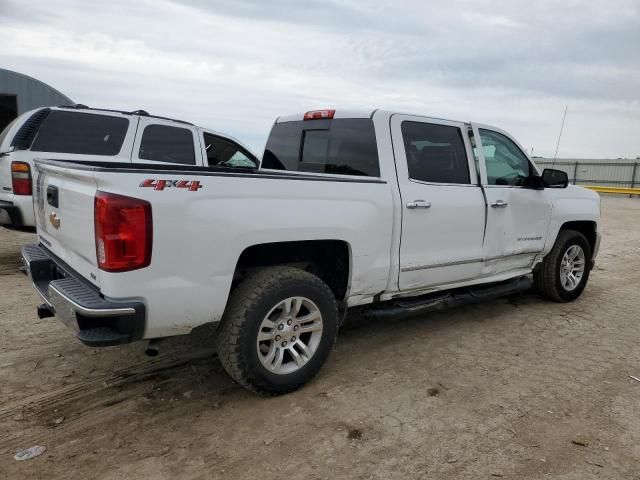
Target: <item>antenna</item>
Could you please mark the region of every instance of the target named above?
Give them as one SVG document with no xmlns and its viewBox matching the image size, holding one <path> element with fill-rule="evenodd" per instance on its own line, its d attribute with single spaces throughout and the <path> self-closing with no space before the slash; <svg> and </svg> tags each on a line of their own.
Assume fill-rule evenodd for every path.
<svg viewBox="0 0 640 480">
<path fill-rule="evenodd" d="M 555 151 L 553 160 L 552 165 L 555 164 L 556 159 L 563 129 L 568 109 L 568 104 L 565 108 L 564 116 L 563 117 L 561 126 Z"/>
</svg>

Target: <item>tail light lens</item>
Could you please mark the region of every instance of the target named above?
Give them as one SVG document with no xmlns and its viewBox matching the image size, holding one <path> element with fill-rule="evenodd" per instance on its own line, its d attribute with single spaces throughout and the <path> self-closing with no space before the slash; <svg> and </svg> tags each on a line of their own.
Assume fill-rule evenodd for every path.
<svg viewBox="0 0 640 480">
<path fill-rule="evenodd" d="M 96 251 L 99 269 L 110 272 L 123 272 L 143 268 L 149 265 L 151 261 L 153 228 L 152 221 L 152 212 L 150 203 L 140 199 L 97 191 L 94 202 L 94 216 Z"/>
<path fill-rule="evenodd" d="M 13 193 L 16 195 L 26 195 L 24 196 L 32 195 L 32 180 L 30 167 L 28 163 L 15 161 L 11 163 L 12 185 Z"/>
</svg>

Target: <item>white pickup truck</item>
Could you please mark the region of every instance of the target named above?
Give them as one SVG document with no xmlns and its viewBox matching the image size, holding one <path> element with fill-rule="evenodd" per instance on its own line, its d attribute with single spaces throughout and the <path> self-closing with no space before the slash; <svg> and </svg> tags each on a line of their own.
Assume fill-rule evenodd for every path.
<svg viewBox="0 0 640 480">
<path fill-rule="evenodd" d="M 259 169 L 135 164 L 36 162 L 35 207 L 39 244 L 23 248 L 24 264 L 44 302 L 39 308 L 40 317 L 58 315 L 86 345 L 111 345 L 188 333 L 206 322 L 217 326 L 216 346 L 224 368 L 243 386 L 263 394 L 279 394 L 297 389 L 317 373 L 332 349 L 340 324 L 348 309 L 358 308 L 364 315 L 377 316 L 422 312 L 433 308 L 504 295 L 530 287 L 532 278 L 542 296 L 560 302 L 575 300 L 584 290 L 599 247 L 600 198 L 594 192 L 568 184 L 566 173 L 555 170 L 538 171 L 519 144 L 506 133 L 493 127 L 379 110 L 363 112 L 321 110 L 276 119 Z"/>
<path fill-rule="evenodd" d="M 83 105 L 42 108 L 25 113 L 17 118 L 0 133 L 0 225 L 13 229 L 33 231 L 35 224 L 32 195 L 32 171 L 35 158 L 43 158 L 79 162 L 94 161 L 132 163 L 169 163 L 202 166 L 224 164 L 258 167 L 259 161 L 249 150 L 231 137 L 181 121 L 150 115 L 142 110 L 131 112 L 90 108 Z"/>
</svg>

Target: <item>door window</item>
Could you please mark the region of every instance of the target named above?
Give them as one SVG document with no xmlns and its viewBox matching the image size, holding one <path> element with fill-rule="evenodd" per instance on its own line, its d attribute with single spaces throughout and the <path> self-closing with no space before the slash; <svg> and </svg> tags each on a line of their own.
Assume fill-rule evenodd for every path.
<svg viewBox="0 0 640 480">
<path fill-rule="evenodd" d="M 457 127 L 420 122 L 405 121 L 401 123 L 401 128 L 406 154 L 409 178 L 416 180 L 433 183 L 462 184 L 470 184 L 469 166 L 461 130 Z"/>
<path fill-rule="evenodd" d="M 507 186 L 526 186 L 534 173 L 531 164 L 528 159 L 515 143 L 507 137 L 497 132 L 484 129 L 479 129 L 486 165 L 488 185 Z"/>
<path fill-rule="evenodd" d="M 203 135 L 207 157 L 208 166 L 236 167 L 251 168 L 257 168 L 259 163 L 255 157 L 247 152 L 236 144 L 228 140 L 205 132 Z"/>
<path fill-rule="evenodd" d="M 194 139 L 192 133 L 189 129 L 162 125 L 150 125 L 145 128 L 142 136 L 139 154 L 140 159 L 179 164 L 190 165 L 195 165 L 195 160 Z"/>
</svg>

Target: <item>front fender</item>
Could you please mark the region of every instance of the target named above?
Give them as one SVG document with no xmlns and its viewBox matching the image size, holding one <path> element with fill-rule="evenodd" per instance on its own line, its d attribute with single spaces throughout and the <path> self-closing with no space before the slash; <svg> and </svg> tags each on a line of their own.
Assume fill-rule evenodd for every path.
<svg viewBox="0 0 640 480">
<path fill-rule="evenodd" d="M 553 247 L 559 232 L 566 223 L 579 221 L 584 222 L 593 222 L 598 233 L 600 216 L 600 196 L 595 192 L 582 187 L 570 186 L 565 189 L 549 189 L 553 194 L 551 216 L 548 232 L 543 252 L 546 255 Z"/>
</svg>

